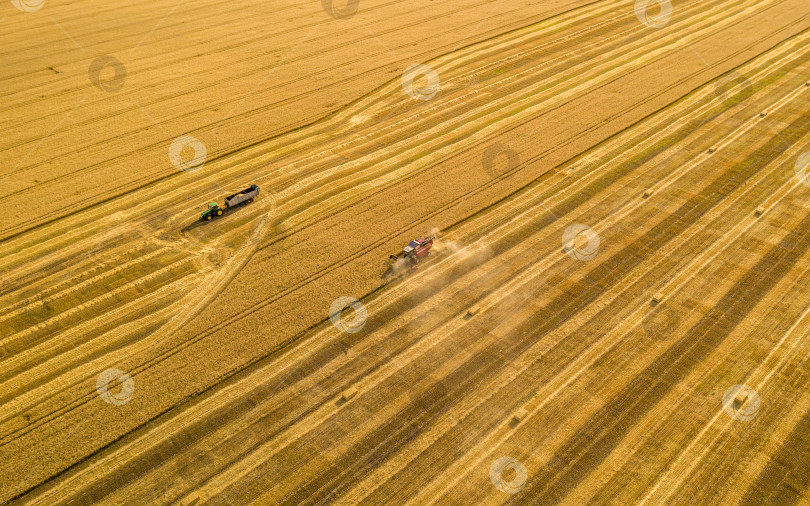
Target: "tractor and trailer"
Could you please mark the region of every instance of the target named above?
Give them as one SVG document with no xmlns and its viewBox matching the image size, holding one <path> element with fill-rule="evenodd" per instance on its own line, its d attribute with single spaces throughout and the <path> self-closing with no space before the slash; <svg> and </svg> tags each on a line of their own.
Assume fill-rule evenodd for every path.
<svg viewBox="0 0 810 506">
<path fill-rule="evenodd" d="M 235 194 L 229 196 L 224 199 L 225 206 L 221 207 L 215 202 L 209 203 L 207 209 L 200 215 L 200 221 L 210 221 L 215 217 L 223 215 L 228 210 L 240 206 L 245 206 L 253 201 L 255 197 L 259 195 L 259 187 L 253 183 L 251 186 Z"/>
</svg>

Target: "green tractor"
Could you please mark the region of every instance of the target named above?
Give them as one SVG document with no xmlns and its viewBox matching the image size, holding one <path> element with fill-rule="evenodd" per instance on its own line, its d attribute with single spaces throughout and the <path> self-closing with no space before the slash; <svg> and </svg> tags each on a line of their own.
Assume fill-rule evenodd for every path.
<svg viewBox="0 0 810 506">
<path fill-rule="evenodd" d="M 221 207 L 215 202 L 208 204 L 208 209 L 201 214 L 200 221 L 210 221 L 215 217 L 223 215 L 224 211 L 229 211 L 238 206 L 245 206 L 252 202 L 259 193 L 259 187 L 254 184 L 247 188 L 235 194 L 226 197 L 224 201 L 225 205 Z"/>
<path fill-rule="evenodd" d="M 201 214 L 200 220 L 211 220 L 215 216 L 221 216 L 223 213 L 223 209 L 219 207 L 217 203 L 213 202 L 208 204 L 208 209 Z"/>
</svg>

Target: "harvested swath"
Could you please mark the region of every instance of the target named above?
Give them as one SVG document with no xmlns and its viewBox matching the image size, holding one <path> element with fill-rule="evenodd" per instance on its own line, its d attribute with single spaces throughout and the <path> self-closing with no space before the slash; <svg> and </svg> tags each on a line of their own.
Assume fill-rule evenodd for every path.
<svg viewBox="0 0 810 506">
<path fill-rule="evenodd" d="M 3 199 L 11 210 L 2 233 L 4 349 L 0 457 L 3 499 L 200 503 L 206 501 L 422 503 L 471 501 L 666 502 L 689 498 L 705 502 L 807 495 L 801 472 L 806 398 L 807 306 L 802 290 L 808 280 L 806 186 L 784 175 L 807 143 L 808 5 L 789 1 L 712 1 L 676 9 L 667 28 L 648 31 L 619 3 L 506 4 L 492 17 L 483 3 L 428 8 L 413 4 L 366 4 L 356 18 L 380 39 L 337 23 L 311 21 L 320 5 L 286 4 L 268 24 L 259 5 L 236 9 L 216 0 L 169 17 L 126 60 L 128 94 L 84 95 L 84 59 L 68 40 L 49 62 L 39 51 L 62 40 L 52 26 L 15 19 L 15 37 L 41 41 L 14 55 L 3 154 L 20 162 L 7 169 Z M 133 31 L 116 42 L 118 54 L 137 43 L 154 17 L 138 6 L 99 9 L 98 30 L 84 24 L 79 5 L 54 12 L 78 43 L 107 48 L 105 30 Z M 385 285 L 380 277 L 391 249 L 438 228 L 437 253 L 416 275 Z M 254 182 L 263 188 L 257 203 L 204 226 L 193 224 L 200 205 Z M 428 101 L 410 99 L 401 86 L 402 60 L 416 56 L 441 75 L 440 92 Z M 208 147 L 208 162 L 199 172 L 180 173 L 165 160 L 169 143 L 183 132 L 199 137 Z M 342 333 L 327 320 L 329 304 L 340 295 L 359 297 L 368 308 L 368 320 L 359 333 Z M 95 388 L 98 374 L 112 366 L 132 376 L 135 394 L 121 406 L 103 402 Z M 731 406 L 756 418 L 743 422 L 725 413 L 721 399 L 735 382 L 753 388 L 763 399 L 759 412 L 752 393 Z M 582 256 L 590 242 L 560 240 L 575 222 L 589 226 L 601 239 L 595 257 Z M 41 149 L 26 155 L 40 131 L 84 101 Z M 268 85 L 245 97 L 260 75 L 279 64 L 275 52 L 295 48 Z M 519 460 L 498 477 L 491 466 L 502 457 Z M 54 109 L 32 99 L 35 93 L 62 97 Z M 432 33 L 428 49 L 411 46 L 414 35 Z M 22 199 L 43 201 L 30 210 L 16 204 Z M 182 27 L 190 21 L 199 29 L 195 40 Z M 121 178 L 119 164 L 136 167 Z M 47 62 L 50 74 L 32 72 Z M 160 127 L 143 118 L 159 115 Z M 259 31 L 266 26 L 275 47 Z"/>
</svg>

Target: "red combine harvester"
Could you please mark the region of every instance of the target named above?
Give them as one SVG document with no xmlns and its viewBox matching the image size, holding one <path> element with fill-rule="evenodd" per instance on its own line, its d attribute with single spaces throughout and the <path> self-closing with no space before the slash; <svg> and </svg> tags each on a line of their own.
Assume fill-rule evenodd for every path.
<svg viewBox="0 0 810 506">
<path fill-rule="evenodd" d="M 394 275 L 399 274 L 407 270 L 409 271 L 417 269 L 419 262 L 430 254 L 430 250 L 433 245 L 434 237 L 420 237 L 420 238 L 410 241 L 408 245 L 404 247 L 403 252 L 398 255 L 390 255 L 389 258 L 392 262 L 387 275 Z"/>
</svg>

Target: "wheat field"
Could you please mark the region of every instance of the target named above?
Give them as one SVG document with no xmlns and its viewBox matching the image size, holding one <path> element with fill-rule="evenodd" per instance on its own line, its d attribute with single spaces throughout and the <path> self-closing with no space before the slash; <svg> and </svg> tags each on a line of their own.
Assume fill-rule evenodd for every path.
<svg viewBox="0 0 810 506">
<path fill-rule="evenodd" d="M 10 0 L 0 12 L 4 33 L 0 171 L 0 502 L 19 504 L 810 504 L 810 29 L 810 4 L 805 0 L 618 0 L 503 0 L 195 1 Z M 388 257 L 417 237 L 435 237 L 429 258 L 393 276 Z M 207 206 L 253 184 L 261 188 L 254 202 L 209 221 L 198 219 Z"/>
</svg>

